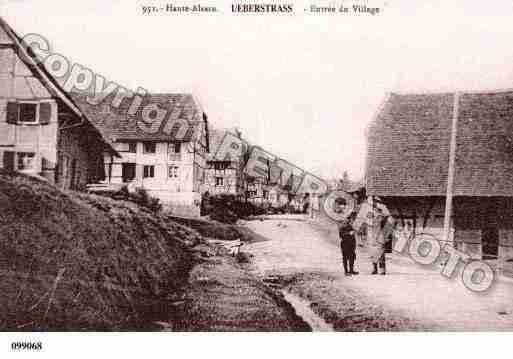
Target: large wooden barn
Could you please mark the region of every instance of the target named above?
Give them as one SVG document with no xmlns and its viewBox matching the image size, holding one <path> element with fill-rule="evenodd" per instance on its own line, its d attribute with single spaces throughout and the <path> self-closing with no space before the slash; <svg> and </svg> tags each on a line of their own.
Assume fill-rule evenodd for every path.
<svg viewBox="0 0 513 359">
<path fill-rule="evenodd" d="M 413 226 L 416 233 L 431 233 L 441 240 L 447 240 L 474 257 L 496 261 L 500 268 L 510 267 L 513 260 L 513 91 L 422 94 L 389 94 L 367 130 L 366 184 L 367 194 L 380 197 L 395 216 Z"/>
</svg>

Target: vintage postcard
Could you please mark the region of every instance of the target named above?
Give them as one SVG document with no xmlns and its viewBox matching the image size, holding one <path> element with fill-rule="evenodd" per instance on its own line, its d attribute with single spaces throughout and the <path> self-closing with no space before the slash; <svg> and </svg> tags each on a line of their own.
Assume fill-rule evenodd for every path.
<svg viewBox="0 0 513 359">
<path fill-rule="evenodd" d="M 68 333 L 146 335 L 168 341 L 178 332 L 501 332 L 513 331 L 513 6 L 512 2 L 371 0 L 297 1 L 145 0 L 123 1 L 4 1 L 0 5 L 0 328 L 6 335 L 6 353 L 48 351 L 50 336 Z M 362 340 L 387 347 L 367 333 Z"/>
</svg>

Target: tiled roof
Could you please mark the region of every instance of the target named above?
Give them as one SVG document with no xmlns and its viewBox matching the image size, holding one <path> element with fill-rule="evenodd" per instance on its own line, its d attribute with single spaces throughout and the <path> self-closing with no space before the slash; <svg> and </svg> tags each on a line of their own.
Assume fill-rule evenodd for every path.
<svg viewBox="0 0 513 359">
<path fill-rule="evenodd" d="M 366 179 L 367 193 L 382 196 L 445 196 L 448 170 L 451 124 L 453 115 L 454 93 L 442 93 L 440 94 L 391 94 L 369 128 L 367 134 L 367 150 Z M 499 92 L 460 93 L 456 138 L 456 149 L 454 195 L 467 196 L 513 196 L 513 91 L 497 91 Z"/>
<path fill-rule="evenodd" d="M 209 126 L 210 152 L 207 157 L 207 160 L 212 161 L 216 160 L 215 156 L 219 147 L 222 143 L 225 137 L 228 133 L 234 136 L 237 134 L 237 128 L 221 129 L 223 128 L 214 128 L 213 126 Z M 245 139 L 244 142 L 249 144 Z"/>
<path fill-rule="evenodd" d="M 463 94 L 460 98 L 457 138 L 455 177 L 455 194 L 461 194 L 472 193 L 476 195 L 487 196 L 513 196 L 513 91 L 506 92 Z"/>
<path fill-rule="evenodd" d="M 212 161 L 218 148 L 221 144 L 224 137 L 226 133 L 226 131 L 221 129 L 215 129 L 211 126 L 209 127 L 210 145 L 210 152 L 207 156 L 207 160 L 208 160 Z"/>
<path fill-rule="evenodd" d="M 93 96 L 89 94 L 73 92 L 71 96 L 80 108 L 94 123 L 106 137 L 112 141 L 121 140 L 173 141 L 189 142 L 202 127 L 206 125 L 206 121 L 203 111 L 190 94 L 149 94 L 144 97 L 138 110 L 134 113 L 130 113 L 130 107 L 133 101 L 132 97 L 123 99 L 117 107 L 113 107 L 115 94 L 111 94 L 98 104 L 90 100 Z M 150 104 L 157 107 L 166 116 L 160 127 L 150 131 L 144 129 L 142 110 Z M 177 136 L 179 129 L 174 125 L 164 131 L 166 124 L 172 123 L 177 124 L 179 120 L 184 120 L 188 128 L 184 137 Z"/>
</svg>

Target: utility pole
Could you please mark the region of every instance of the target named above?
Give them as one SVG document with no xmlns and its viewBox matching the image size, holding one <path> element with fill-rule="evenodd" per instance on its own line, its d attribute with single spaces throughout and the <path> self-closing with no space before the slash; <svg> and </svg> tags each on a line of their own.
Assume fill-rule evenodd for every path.
<svg viewBox="0 0 513 359">
<path fill-rule="evenodd" d="M 309 218 L 312 219 L 314 218 L 313 199 L 313 194 L 311 191 L 309 194 Z"/>
<path fill-rule="evenodd" d="M 453 210 L 452 205 L 455 170 L 456 143 L 457 137 L 457 124 L 459 109 L 459 101 L 460 95 L 458 91 L 454 95 L 453 114 L 452 121 L 450 143 L 450 151 L 449 155 L 448 172 L 445 207 L 444 219 L 443 236 L 443 240 L 447 242 L 451 241 L 450 240 L 451 220 Z"/>
<path fill-rule="evenodd" d="M 266 161 L 267 165 L 267 185 L 269 185 L 270 184 L 271 176 L 270 161 L 267 157 Z"/>
</svg>

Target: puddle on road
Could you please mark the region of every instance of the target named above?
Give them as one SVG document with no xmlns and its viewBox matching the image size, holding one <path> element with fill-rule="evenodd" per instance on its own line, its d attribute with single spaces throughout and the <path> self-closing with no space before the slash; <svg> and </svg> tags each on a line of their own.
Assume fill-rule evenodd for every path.
<svg viewBox="0 0 513 359">
<path fill-rule="evenodd" d="M 314 312 L 310 307 L 310 303 L 296 295 L 284 290 L 281 290 L 285 300 L 292 305 L 295 310 L 297 315 L 303 319 L 311 328 L 313 332 L 319 331 L 326 332 L 330 332 L 334 331 L 333 327 L 329 324 L 323 319 Z"/>
</svg>

